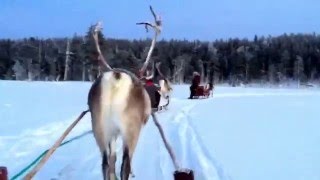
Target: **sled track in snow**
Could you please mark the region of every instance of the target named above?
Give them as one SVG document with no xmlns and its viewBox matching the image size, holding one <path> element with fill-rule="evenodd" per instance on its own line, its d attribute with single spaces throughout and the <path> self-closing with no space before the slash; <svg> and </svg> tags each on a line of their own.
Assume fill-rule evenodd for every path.
<svg viewBox="0 0 320 180">
<path fill-rule="evenodd" d="M 223 93 L 215 94 L 213 95 L 213 99 L 216 98 L 229 98 L 246 97 L 258 97 L 275 96 L 316 96 L 314 95 L 320 96 L 320 93 L 310 92 L 305 92 L 291 93 L 277 92 L 274 92 L 270 93 Z"/>
<path fill-rule="evenodd" d="M 194 170 L 195 179 L 199 179 L 204 180 L 208 179 L 219 180 L 225 180 L 230 179 L 225 173 L 220 164 L 210 156 L 193 125 L 189 115 L 196 106 L 199 101 L 181 100 L 173 98 L 168 110 L 157 114 L 159 121 L 163 128 L 166 137 L 172 147 L 177 159 L 182 168 L 188 168 Z M 35 179 L 54 179 L 58 180 L 67 179 L 102 179 L 101 172 L 101 160 L 100 155 L 92 135 L 89 135 L 58 149 L 49 160 L 45 166 L 40 170 Z M 148 122 L 141 134 L 133 160 L 133 171 L 136 176 L 130 179 L 138 180 L 153 179 L 157 180 L 168 179 L 173 179 L 174 166 L 170 157 L 164 145 L 157 128 L 150 117 Z M 20 159 L 19 163 L 9 165 L 10 177 L 19 171 L 41 152 L 52 145 L 52 144 L 74 117 L 69 119 L 71 120 L 52 122 L 44 126 L 26 130 L 19 136 L 7 138 L 5 142 L 16 138 L 14 145 L 8 151 L 8 156 L 16 159 Z M 69 139 L 91 129 L 89 114 L 79 123 L 66 139 Z M 119 139 L 117 142 L 117 151 L 118 159 L 116 163 L 117 169 L 115 173 L 120 174 L 122 151 L 122 143 Z M 4 162 L 9 161 L 5 157 Z"/>
<path fill-rule="evenodd" d="M 162 116 L 167 116 L 165 117 L 158 117 L 164 121 L 160 120 L 164 130 L 165 134 L 167 134 L 168 140 L 175 152 L 178 160 L 180 164 L 181 168 L 188 168 L 193 170 L 194 172 L 195 179 L 199 179 L 204 180 L 209 179 L 220 180 L 224 180 L 231 179 L 226 173 L 223 169 L 221 165 L 212 157 L 202 142 L 198 133 L 192 123 L 192 120 L 190 116 L 191 111 L 197 106 L 197 102 L 190 102 L 190 100 L 180 100 L 176 99 L 173 101 L 168 113 Z M 166 174 L 169 170 L 164 167 L 169 167 L 173 168 L 172 162 L 165 148 L 161 139 L 159 139 L 160 154 L 161 154 L 160 162 L 162 169 L 162 174 Z M 164 176 L 163 179 L 172 179 L 172 177 Z M 185 106 L 186 102 L 187 101 L 189 105 Z"/>
</svg>

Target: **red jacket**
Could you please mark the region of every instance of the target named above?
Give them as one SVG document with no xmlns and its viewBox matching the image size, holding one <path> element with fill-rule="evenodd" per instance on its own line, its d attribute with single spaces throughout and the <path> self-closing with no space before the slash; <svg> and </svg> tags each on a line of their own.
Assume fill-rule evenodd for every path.
<svg viewBox="0 0 320 180">
<path fill-rule="evenodd" d="M 196 75 L 193 77 L 192 84 L 193 85 L 198 86 L 200 83 L 201 79 L 200 75 Z"/>
</svg>

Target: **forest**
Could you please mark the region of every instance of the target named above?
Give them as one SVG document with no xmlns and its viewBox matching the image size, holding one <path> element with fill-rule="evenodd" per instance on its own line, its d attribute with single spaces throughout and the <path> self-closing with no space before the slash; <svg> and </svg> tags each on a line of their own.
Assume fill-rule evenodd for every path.
<svg viewBox="0 0 320 180">
<path fill-rule="evenodd" d="M 292 81 L 296 81 L 300 83 L 315 82 L 319 83 L 320 75 L 320 35 L 314 34 L 285 34 L 278 36 L 254 36 L 251 40 L 243 38 L 218 39 L 213 41 L 185 40 L 170 39 L 170 40 L 158 39 L 152 57 L 152 63 L 161 62 L 161 71 L 175 84 L 190 83 L 194 71 L 201 73 L 202 82 L 227 83 L 237 86 L 241 83 L 270 83 L 274 84 Z M 35 37 L 14 40 L 10 39 L 0 39 L 0 79 L 5 80 L 52 81 L 93 81 L 101 71 L 99 67 L 98 54 L 95 48 L 94 40 L 91 33 L 94 26 L 90 26 L 86 34 L 82 36 L 76 34 L 71 37 L 42 39 Z M 99 41 L 102 52 L 111 66 L 124 68 L 136 73 L 146 57 L 151 43 L 149 38 L 132 40 L 108 38 L 103 34 L 99 32 Z"/>
</svg>

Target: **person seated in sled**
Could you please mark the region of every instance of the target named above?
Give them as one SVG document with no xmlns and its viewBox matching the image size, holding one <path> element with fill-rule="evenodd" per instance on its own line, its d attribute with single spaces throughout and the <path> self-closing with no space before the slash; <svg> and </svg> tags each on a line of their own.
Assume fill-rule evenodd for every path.
<svg viewBox="0 0 320 180">
<path fill-rule="evenodd" d="M 146 90 L 149 95 L 151 102 L 151 106 L 153 109 L 157 109 L 159 104 L 161 95 L 160 96 L 159 90 L 160 92 L 160 88 L 155 85 L 153 81 L 153 76 L 150 70 L 147 70 L 146 73 L 147 75 L 143 79 L 145 82 L 144 86 Z"/>
<path fill-rule="evenodd" d="M 190 89 L 190 95 L 189 99 L 192 99 L 196 93 L 196 91 L 200 83 L 201 79 L 200 74 L 197 72 L 193 72 L 192 86 L 191 84 Z"/>
</svg>

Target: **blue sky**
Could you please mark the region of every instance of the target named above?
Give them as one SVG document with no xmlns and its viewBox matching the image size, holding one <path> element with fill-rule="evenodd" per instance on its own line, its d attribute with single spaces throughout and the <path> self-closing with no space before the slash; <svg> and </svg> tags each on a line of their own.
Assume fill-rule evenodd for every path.
<svg viewBox="0 0 320 180">
<path fill-rule="evenodd" d="M 255 34 L 260 35 L 279 35 L 285 33 L 310 33 L 314 32 L 319 33 L 320 29 L 320 0 L 314 0 L 209 0 L 0 0 L 0 38 L 22 38 L 31 36 L 44 38 L 49 37 L 64 37 L 71 36 L 75 33 L 82 35 L 87 31 L 89 26 L 100 20 L 104 22 L 104 30 L 103 32 L 106 37 L 119 38 L 126 38 L 130 39 L 152 37 L 151 33 L 146 34 L 144 28 L 134 24 L 137 22 L 152 19 L 148 6 L 152 5 L 157 13 L 161 14 L 163 21 L 163 31 L 160 38 L 169 39 L 190 39 L 211 40 L 223 38 L 237 37 L 244 38 L 242 37 L 252 38 Z"/>
</svg>

